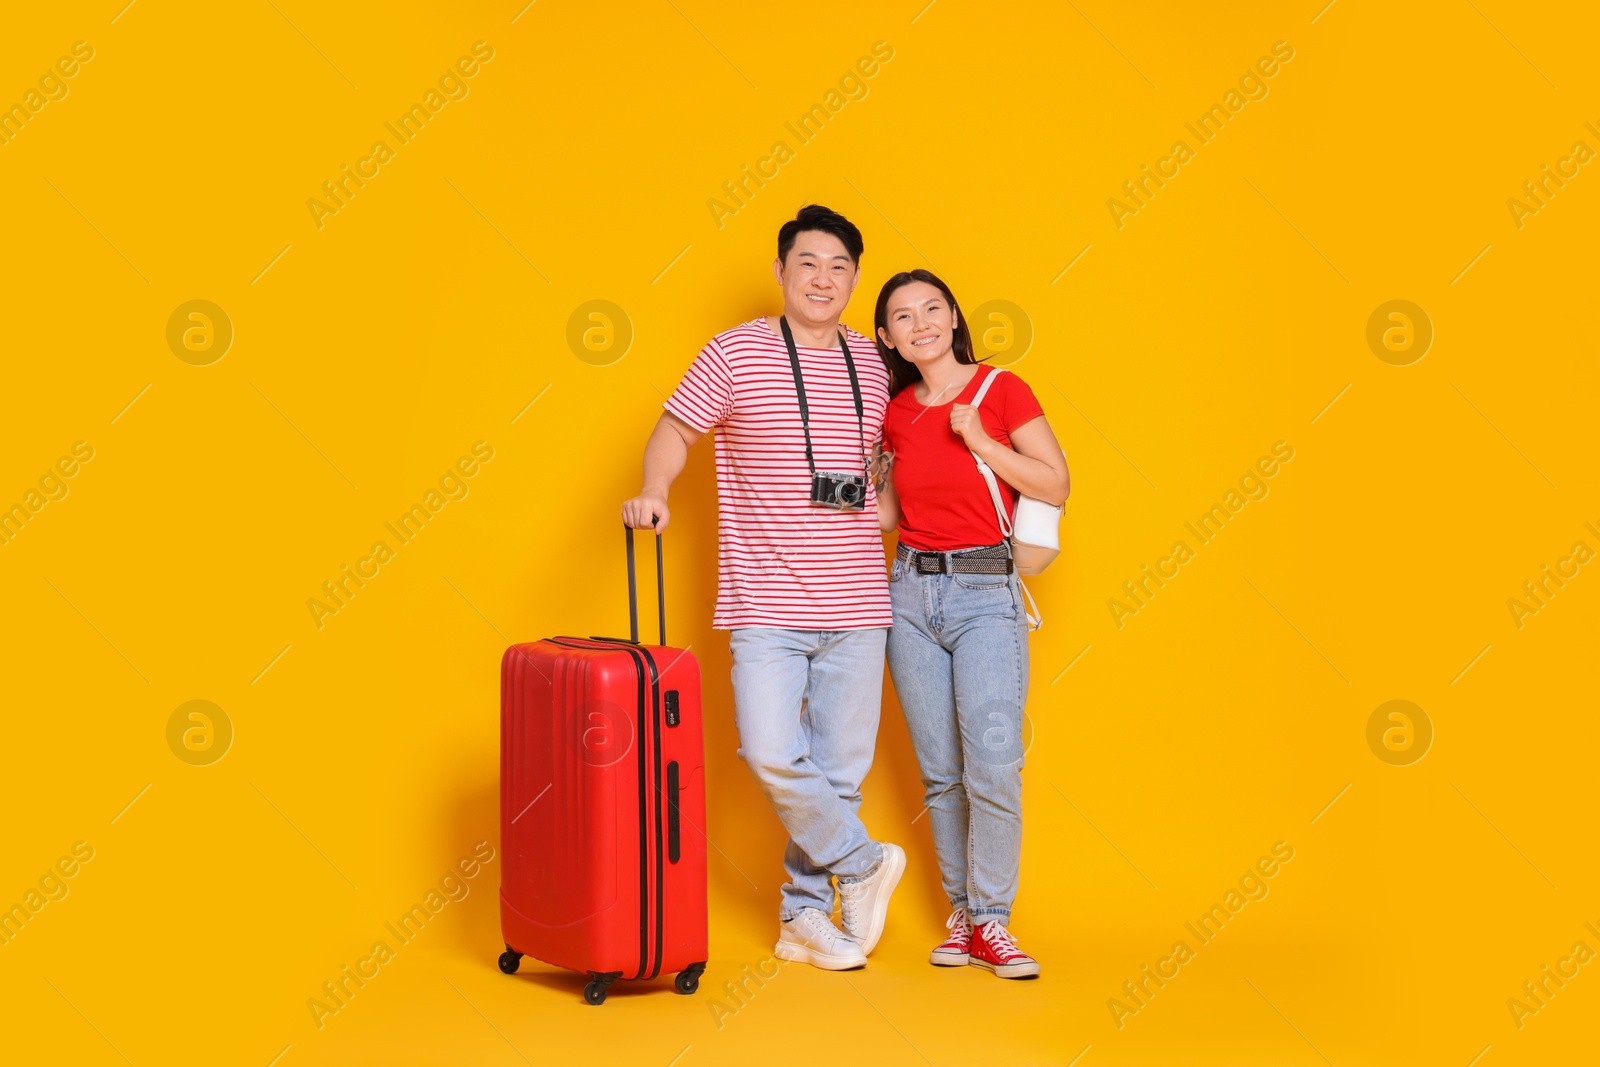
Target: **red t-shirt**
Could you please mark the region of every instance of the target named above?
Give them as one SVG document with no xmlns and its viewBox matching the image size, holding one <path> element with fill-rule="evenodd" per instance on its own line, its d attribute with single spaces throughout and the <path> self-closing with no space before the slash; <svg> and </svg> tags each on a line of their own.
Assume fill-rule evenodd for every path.
<svg viewBox="0 0 1600 1067">
<path fill-rule="evenodd" d="M 996 544 L 1004 539 L 990 494 L 970 449 L 950 427 L 950 410 L 955 403 L 970 404 L 985 379 L 997 370 L 982 366 L 956 398 L 946 403 L 926 408 L 915 400 L 915 385 L 904 388 L 890 402 L 883 426 L 884 447 L 894 453 L 893 477 L 902 512 L 899 534 L 901 543 L 921 551 L 952 551 Z M 1015 373 L 1005 372 L 990 387 L 977 411 L 988 436 L 1010 448 L 1010 432 L 1044 413 L 1031 389 Z M 999 489 L 1009 515 L 1018 497 L 1014 489 L 997 477 Z"/>
</svg>

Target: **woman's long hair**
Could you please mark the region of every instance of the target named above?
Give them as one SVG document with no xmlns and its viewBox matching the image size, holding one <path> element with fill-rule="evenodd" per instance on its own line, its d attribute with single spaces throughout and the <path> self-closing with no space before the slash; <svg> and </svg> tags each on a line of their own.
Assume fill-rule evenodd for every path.
<svg viewBox="0 0 1600 1067">
<path fill-rule="evenodd" d="M 891 397 L 907 387 L 921 380 L 922 376 L 916 365 L 883 342 L 879 332 L 887 332 L 887 307 L 894 292 L 910 283 L 922 282 L 933 286 L 941 292 L 949 305 L 956 325 L 952 333 L 952 351 L 958 363 L 970 365 L 979 362 L 975 357 L 969 322 L 950 289 L 938 276 L 927 270 L 917 269 L 898 273 L 887 280 L 881 290 L 876 303 L 874 340 L 889 377 L 889 393 Z"/>
</svg>

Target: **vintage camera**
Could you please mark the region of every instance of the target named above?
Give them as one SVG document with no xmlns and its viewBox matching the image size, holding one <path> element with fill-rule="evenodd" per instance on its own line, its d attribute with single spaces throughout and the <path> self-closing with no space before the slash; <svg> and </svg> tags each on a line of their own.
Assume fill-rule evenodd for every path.
<svg viewBox="0 0 1600 1067">
<path fill-rule="evenodd" d="M 866 494 L 866 478 L 862 475 L 823 471 L 814 473 L 810 503 L 840 510 L 864 510 Z"/>
</svg>

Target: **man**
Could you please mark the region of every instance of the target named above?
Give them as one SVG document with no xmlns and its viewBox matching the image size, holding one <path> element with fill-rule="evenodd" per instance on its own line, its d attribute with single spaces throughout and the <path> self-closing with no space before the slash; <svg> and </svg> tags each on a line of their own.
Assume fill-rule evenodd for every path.
<svg viewBox="0 0 1600 1067">
<path fill-rule="evenodd" d="M 872 342 L 839 322 L 858 280 L 863 241 L 857 226 L 825 207 L 810 204 L 781 227 L 773 272 L 783 291 L 784 316 L 764 316 L 718 335 L 701 351 L 668 401 L 646 447 L 642 491 L 623 505 L 624 521 L 633 528 L 664 530 L 669 523 L 668 492 L 698 438 L 714 429 L 719 509 L 719 590 L 713 627 L 729 630 L 739 751 L 789 834 L 776 957 L 834 970 L 862 967 L 883 931 L 889 900 L 906 866 L 900 846 L 872 841 L 858 815 L 861 784 L 871 766 L 879 720 L 885 644 L 891 616 L 874 488 L 867 467 L 888 405 L 887 374 Z M 830 876 L 837 877 L 844 932 L 830 920 L 835 896 Z"/>
</svg>

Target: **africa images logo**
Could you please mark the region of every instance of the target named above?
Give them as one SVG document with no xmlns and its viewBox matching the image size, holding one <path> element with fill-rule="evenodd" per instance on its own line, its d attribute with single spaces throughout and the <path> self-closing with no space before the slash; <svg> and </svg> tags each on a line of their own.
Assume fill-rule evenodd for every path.
<svg viewBox="0 0 1600 1067">
<path fill-rule="evenodd" d="M 1125 200 L 1109 197 L 1106 204 L 1112 222 L 1118 230 L 1124 229 L 1126 217 L 1138 214 L 1165 184 L 1179 175 L 1182 167 L 1196 158 L 1198 149 L 1218 137 L 1229 122 L 1235 120 L 1250 102 L 1264 100 L 1271 90 L 1267 82 L 1295 57 L 1295 50 L 1286 40 L 1274 43 L 1271 56 L 1263 56 L 1237 80 L 1238 89 L 1230 88 L 1219 104 L 1214 104 L 1194 122 L 1186 122 L 1185 127 L 1197 141 L 1193 148 L 1182 138 L 1174 142 L 1168 155 L 1157 159 L 1153 170 L 1150 164 L 1142 165 L 1143 174 L 1122 183 Z"/>
<path fill-rule="evenodd" d="M 395 922 L 385 923 L 385 928 L 395 941 L 394 946 L 383 938 L 374 942 L 368 955 L 360 957 L 352 964 L 343 965 L 334 978 L 323 982 L 321 993 L 307 999 L 306 1005 L 318 1030 L 325 1028 L 327 1018 L 336 1015 L 348 1006 L 356 994 L 379 975 L 382 969 L 396 958 L 399 948 L 409 944 L 451 903 L 464 901 L 471 892 L 471 882 L 497 857 L 494 847 L 485 839 L 475 844 L 471 855 L 461 858 L 439 878 L 437 888 L 430 886 L 420 902 L 416 903 Z"/>
<path fill-rule="evenodd" d="M 726 219 L 739 213 L 769 181 L 777 178 L 782 167 L 796 158 L 797 149 L 810 143 L 850 102 L 865 100 L 870 91 L 868 83 L 896 55 L 893 45 L 881 40 L 873 45 L 871 54 L 860 57 L 837 81 L 837 89 L 830 88 L 819 103 L 815 103 L 794 122 L 785 122 L 785 129 L 795 138 L 795 147 L 791 147 L 787 140 L 779 139 L 772 144 L 767 155 L 758 159 L 753 166 L 743 165 L 739 176 L 723 183 L 722 195 L 727 199 L 709 198 L 707 207 L 717 228 L 722 230 Z"/>
<path fill-rule="evenodd" d="M 382 167 L 397 157 L 398 147 L 411 143 L 450 102 L 464 100 L 470 92 L 468 81 L 496 56 L 495 49 L 484 40 L 474 43 L 471 56 L 462 56 L 439 77 L 436 88 L 430 87 L 420 103 L 414 103 L 394 122 L 385 122 L 385 127 L 395 138 L 395 147 L 380 139 L 372 144 L 369 154 L 357 159 L 354 169 L 348 163 L 342 166 L 342 174 L 323 183 L 324 200 L 314 197 L 307 200 L 306 205 L 318 230 L 324 229 L 326 217 L 338 214 L 369 181 L 378 177 Z"/>
<path fill-rule="evenodd" d="M 480 440 L 473 445 L 471 454 L 462 456 L 438 479 L 438 489 L 430 488 L 419 503 L 415 503 L 394 522 L 385 522 L 385 528 L 395 537 L 395 547 L 381 539 L 374 542 L 368 555 L 358 558 L 353 566 L 345 563 L 339 575 L 322 583 L 324 598 L 312 597 L 307 599 L 306 606 L 317 629 L 322 631 L 327 617 L 336 615 L 349 605 L 358 592 L 381 573 L 381 568 L 396 558 L 399 548 L 411 543 L 450 502 L 464 500 L 470 492 L 468 480 L 476 476 L 495 456 L 495 449 L 486 441 Z"/>
</svg>

